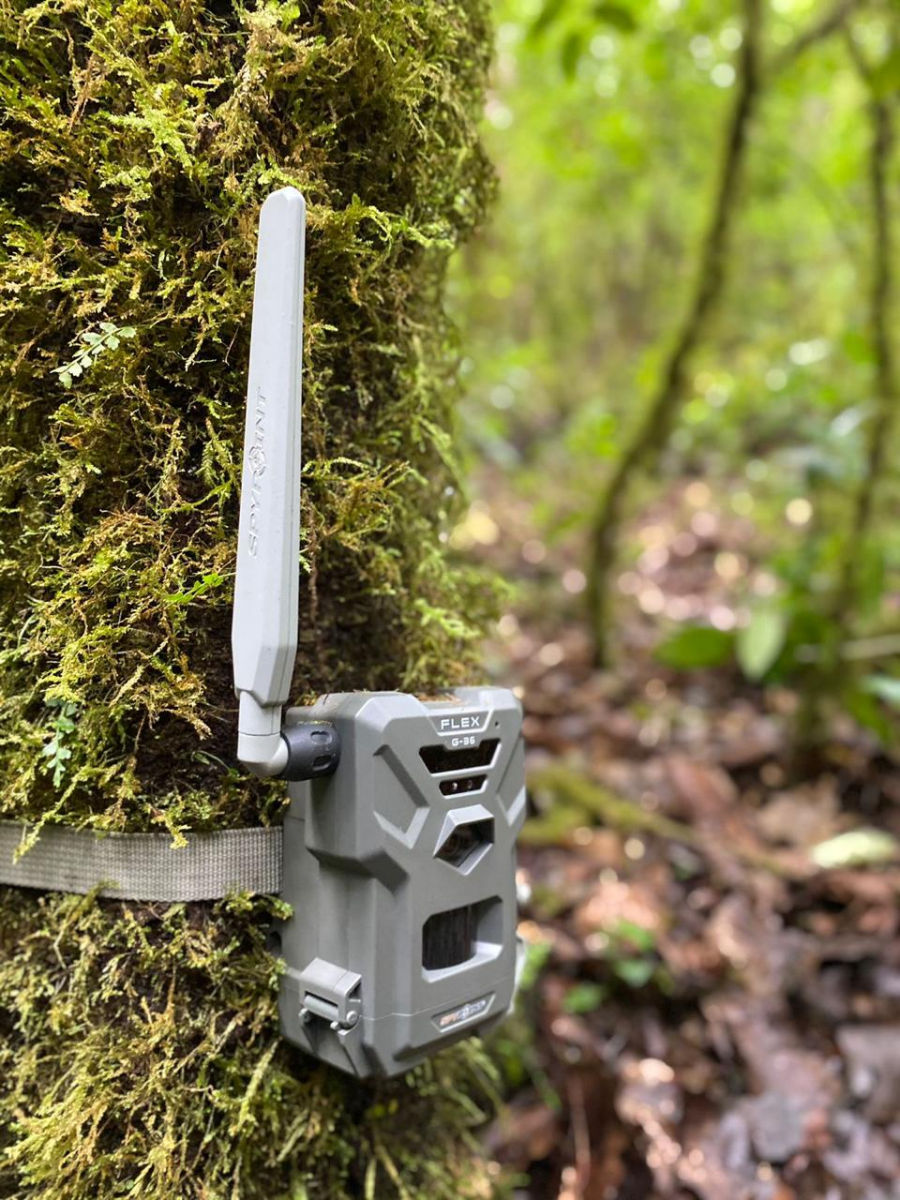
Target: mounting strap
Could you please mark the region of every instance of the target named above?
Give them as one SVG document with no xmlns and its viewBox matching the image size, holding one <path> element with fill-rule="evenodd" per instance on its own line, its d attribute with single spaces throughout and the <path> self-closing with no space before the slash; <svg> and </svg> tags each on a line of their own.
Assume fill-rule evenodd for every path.
<svg viewBox="0 0 900 1200">
<path fill-rule="evenodd" d="M 53 891 L 86 894 L 99 888 L 99 895 L 109 898 L 175 902 L 219 899 L 235 891 L 264 894 L 280 892 L 282 881 L 282 830 L 281 826 L 245 828 L 186 834 L 187 846 L 174 847 L 170 833 L 99 833 L 60 825 L 43 826 L 36 844 L 15 861 L 15 855 L 32 828 L 24 823 L 0 821 L 0 884 Z"/>
</svg>

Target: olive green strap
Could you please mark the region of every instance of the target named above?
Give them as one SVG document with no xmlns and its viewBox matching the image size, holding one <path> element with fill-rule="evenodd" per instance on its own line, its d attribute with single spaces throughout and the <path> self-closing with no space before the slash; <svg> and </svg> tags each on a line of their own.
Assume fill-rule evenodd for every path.
<svg viewBox="0 0 900 1200">
<path fill-rule="evenodd" d="M 103 833 L 57 825 L 42 827 L 36 844 L 16 857 L 32 827 L 21 823 L 0 821 L 0 883 L 27 888 L 83 894 L 99 889 L 100 896 L 148 901 L 192 901 L 216 899 L 236 891 L 265 894 L 280 892 L 282 877 L 282 827 L 258 827 L 186 834 L 186 846 L 175 847 L 169 833 Z"/>
</svg>

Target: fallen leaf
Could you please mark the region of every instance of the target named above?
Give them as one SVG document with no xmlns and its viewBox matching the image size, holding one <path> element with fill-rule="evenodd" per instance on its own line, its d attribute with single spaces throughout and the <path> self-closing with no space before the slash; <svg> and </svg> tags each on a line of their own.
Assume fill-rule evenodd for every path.
<svg viewBox="0 0 900 1200">
<path fill-rule="evenodd" d="M 894 837 L 878 829 L 861 828 L 840 834 L 814 846 L 810 852 L 811 859 L 822 869 L 828 869 L 877 864 L 893 861 L 900 856 L 900 845 Z"/>
</svg>

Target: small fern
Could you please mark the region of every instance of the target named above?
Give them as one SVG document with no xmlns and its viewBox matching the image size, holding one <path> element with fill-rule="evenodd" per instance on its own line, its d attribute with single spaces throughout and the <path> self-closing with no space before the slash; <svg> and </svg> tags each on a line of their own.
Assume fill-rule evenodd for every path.
<svg viewBox="0 0 900 1200">
<path fill-rule="evenodd" d="M 100 332 L 88 331 L 82 332 L 78 339 L 82 344 L 70 361 L 52 369 L 59 377 L 61 384 L 65 387 L 71 387 L 74 379 L 83 375 L 96 361 L 103 352 L 117 349 L 123 339 L 131 339 L 137 334 L 133 326 L 118 326 L 108 321 L 101 321 Z"/>
<path fill-rule="evenodd" d="M 64 744 L 66 736 L 75 731 L 76 725 L 73 719 L 77 712 L 77 706 L 70 701 L 50 700 L 47 705 L 58 710 L 50 724 L 53 736 L 43 747 L 41 753 L 48 760 L 47 769 L 52 772 L 53 786 L 59 789 L 65 775 L 67 760 L 71 758 L 72 750 Z"/>
</svg>

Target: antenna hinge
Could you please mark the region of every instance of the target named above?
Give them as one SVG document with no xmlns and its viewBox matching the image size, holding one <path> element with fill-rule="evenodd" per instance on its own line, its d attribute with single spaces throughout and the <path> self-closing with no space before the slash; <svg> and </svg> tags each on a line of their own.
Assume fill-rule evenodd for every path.
<svg viewBox="0 0 900 1200">
<path fill-rule="evenodd" d="M 333 774 L 340 761 L 340 738 L 336 727 L 328 722 L 303 722 L 282 727 L 281 737 L 287 747 L 288 756 L 287 764 L 279 774 L 281 778 L 291 781 L 302 781 L 315 779 Z"/>
</svg>

